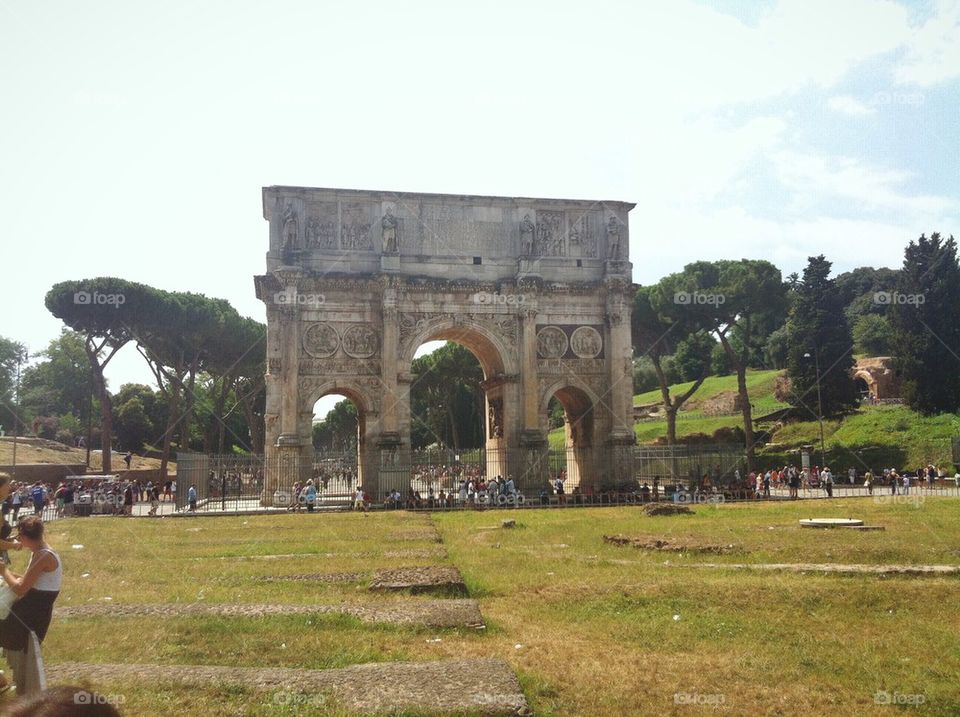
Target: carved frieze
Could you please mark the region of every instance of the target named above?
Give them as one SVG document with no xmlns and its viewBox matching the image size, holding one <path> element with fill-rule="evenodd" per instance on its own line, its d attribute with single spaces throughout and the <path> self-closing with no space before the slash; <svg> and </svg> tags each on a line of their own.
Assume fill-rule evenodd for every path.
<svg viewBox="0 0 960 717">
<path fill-rule="evenodd" d="M 602 349 L 602 338 L 599 332 L 592 327 L 586 326 L 582 326 L 574 330 L 570 338 L 570 346 L 574 354 L 580 358 L 593 358 L 599 355 Z"/>
<path fill-rule="evenodd" d="M 303 349 L 309 356 L 320 359 L 330 358 L 336 355 L 350 357 L 356 359 L 367 359 L 377 354 L 380 349 L 380 334 L 376 328 L 366 323 L 341 323 L 322 322 L 309 324 L 303 334 Z"/>
<path fill-rule="evenodd" d="M 538 370 L 541 375 L 565 375 L 569 374 L 576 375 L 596 373 L 597 374 L 606 374 L 606 367 L 604 359 L 595 358 L 563 359 L 542 359 L 538 360 Z"/>
<path fill-rule="evenodd" d="M 564 216 L 563 211 L 541 210 L 537 212 L 536 233 L 536 255 L 541 256 L 552 256 L 557 257 L 565 255 Z"/>
<path fill-rule="evenodd" d="M 381 371 L 380 361 L 375 359 L 364 359 L 360 360 L 346 357 L 335 357 L 324 359 L 301 358 L 299 365 L 300 375 L 318 375 L 322 376 L 343 375 L 355 376 L 360 375 L 366 375 L 379 376 Z"/>
<path fill-rule="evenodd" d="M 341 248 L 347 250 L 373 251 L 373 244 L 371 234 L 371 222 L 367 210 L 368 206 L 361 203 L 349 203 L 343 202 L 341 206 Z"/>
<path fill-rule="evenodd" d="M 488 315 L 471 313 L 401 312 L 398 314 L 399 332 L 399 346 L 401 354 L 408 352 L 413 341 L 418 340 L 422 341 L 424 336 L 429 336 L 433 327 L 437 328 L 449 323 L 452 315 L 455 326 L 467 329 L 471 326 L 480 326 L 499 338 L 504 345 L 512 348 L 516 345 L 519 333 L 519 328 L 516 316 Z"/>
<path fill-rule="evenodd" d="M 308 250 L 315 249 L 338 249 L 337 233 L 338 213 L 338 205 L 334 202 L 322 202 L 309 207 L 305 230 L 306 247 Z"/>
<path fill-rule="evenodd" d="M 318 323 L 308 326 L 303 335 L 303 348 L 310 355 L 317 358 L 324 358 L 332 356 L 337 352 L 340 344 L 340 338 L 335 328 L 330 323 Z"/>
<path fill-rule="evenodd" d="M 538 354 L 541 358 L 552 359 L 559 359 L 567 352 L 568 346 L 568 340 L 566 334 L 561 328 L 554 326 L 548 326 L 538 330 L 537 337 L 537 350 Z"/>
<path fill-rule="evenodd" d="M 376 329 L 368 325 L 356 324 L 347 328 L 343 333 L 342 344 L 344 352 L 349 356 L 355 358 L 369 358 L 377 352 L 379 345 L 379 335 Z"/>
<path fill-rule="evenodd" d="M 572 213 L 568 215 L 569 234 L 568 232 L 569 248 L 568 255 L 573 256 L 592 258 L 597 256 L 597 237 L 590 212 Z"/>
</svg>

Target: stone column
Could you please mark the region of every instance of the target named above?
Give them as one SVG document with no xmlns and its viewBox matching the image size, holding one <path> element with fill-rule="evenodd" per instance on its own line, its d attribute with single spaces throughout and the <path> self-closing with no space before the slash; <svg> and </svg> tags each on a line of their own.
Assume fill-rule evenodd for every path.
<svg viewBox="0 0 960 717">
<path fill-rule="evenodd" d="M 609 395 L 610 417 L 608 445 L 609 466 L 607 482 L 615 486 L 624 486 L 633 480 L 633 447 L 635 443 L 632 408 L 632 346 L 630 326 L 630 313 L 631 305 L 624 287 L 618 285 L 611 288 L 607 296 L 606 308 L 608 332 Z"/>
<path fill-rule="evenodd" d="M 511 461 L 511 471 L 520 490 L 529 495 L 535 495 L 547 478 L 548 470 L 548 439 L 540 424 L 539 405 L 540 386 L 537 359 L 536 307 L 527 305 L 521 311 L 521 323 L 519 339 L 520 369 L 521 426 L 517 448 Z"/>
<path fill-rule="evenodd" d="M 299 365 L 301 334 L 299 305 L 296 301 L 286 303 L 279 308 L 277 314 L 279 321 L 279 342 L 281 351 L 279 413 L 278 419 L 279 431 L 272 460 L 268 460 L 266 486 L 261 502 L 267 505 L 273 505 L 279 491 L 289 490 L 293 483 L 302 478 L 301 473 L 304 469 L 303 453 L 304 443 L 302 435 L 304 429 L 302 420 L 299 390 Z M 278 272 L 277 277 L 286 291 L 296 295 L 299 290 L 297 284 L 299 272 Z"/>
</svg>

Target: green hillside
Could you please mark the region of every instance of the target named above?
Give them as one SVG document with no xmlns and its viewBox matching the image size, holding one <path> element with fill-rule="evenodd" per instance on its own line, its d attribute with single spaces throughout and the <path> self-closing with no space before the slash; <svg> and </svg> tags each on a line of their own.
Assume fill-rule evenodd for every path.
<svg viewBox="0 0 960 717">
<path fill-rule="evenodd" d="M 705 416 L 700 409 L 701 403 L 725 393 L 732 394 L 737 393 L 737 379 L 735 375 L 709 377 L 685 404 L 677 417 L 677 437 L 698 433 L 711 434 L 719 428 L 742 425 L 742 419 L 740 413 L 720 416 Z M 762 416 L 787 406 L 774 397 L 774 387 L 777 376 L 782 372 L 775 370 L 747 371 L 747 387 L 755 416 Z M 650 443 L 666 434 L 666 420 L 645 420 L 634 425 L 638 442 Z M 662 399 L 659 389 L 634 396 L 634 405 L 657 403 Z M 671 395 L 689 389 L 691 382 L 671 386 Z"/>
<path fill-rule="evenodd" d="M 828 461 L 836 465 L 879 468 L 889 466 L 913 468 L 930 462 L 952 469 L 951 439 L 960 433 L 960 418 L 955 413 L 929 417 L 923 416 L 902 405 L 862 406 L 857 412 L 840 420 L 824 421 L 824 440 Z M 700 409 L 702 402 L 737 390 L 736 376 L 709 377 L 686 404 L 677 417 L 677 434 L 680 438 L 696 433 L 711 434 L 719 428 L 741 426 L 741 415 L 705 416 Z M 790 422 L 782 426 L 760 425 L 759 429 L 771 431 L 768 444 L 759 452 L 760 460 L 771 465 L 782 460 L 796 460 L 796 454 L 801 445 L 819 445 L 819 426 L 816 420 Z M 775 381 L 780 371 L 765 370 L 748 372 L 747 383 L 754 416 L 759 417 L 787 407 L 774 396 Z M 634 425 L 638 443 L 651 443 L 666 435 L 666 421 L 661 418 L 641 420 Z M 634 396 L 634 405 L 649 405 L 660 401 L 659 389 Z M 558 429 L 550 433 L 551 448 L 562 448 L 564 444 L 563 430 Z M 672 385 L 670 393 L 685 390 L 691 383 Z"/>
</svg>

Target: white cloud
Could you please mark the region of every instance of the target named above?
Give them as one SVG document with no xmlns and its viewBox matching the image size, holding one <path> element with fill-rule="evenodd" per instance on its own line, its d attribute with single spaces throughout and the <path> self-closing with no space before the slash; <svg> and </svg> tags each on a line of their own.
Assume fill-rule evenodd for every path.
<svg viewBox="0 0 960 717">
<path fill-rule="evenodd" d="M 935 4 L 935 11 L 930 18 L 911 33 L 904 59 L 895 69 L 895 77 L 898 82 L 904 84 L 914 84 L 926 87 L 955 79 L 960 75 L 960 0 L 941 0 Z"/>
<path fill-rule="evenodd" d="M 895 211 L 904 216 L 924 217 L 958 210 L 958 201 L 954 198 L 933 195 L 911 194 L 904 189 L 915 177 L 912 173 L 900 170 L 875 167 L 853 158 L 818 156 L 784 148 L 770 155 L 780 180 L 785 186 L 795 192 L 827 200 L 846 199 L 857 203 L 847 208 L 850 213 L 878 210 Z"/>
<path fill-rule="evenodd" d="M 870 106 L 853 97 L 846 95 L 832 96 L 828 101 L 827 104 L 830 109 L 840 113 L 852 116 L 861 116 L 873 114 L 875 110 Z"/>
</svg>

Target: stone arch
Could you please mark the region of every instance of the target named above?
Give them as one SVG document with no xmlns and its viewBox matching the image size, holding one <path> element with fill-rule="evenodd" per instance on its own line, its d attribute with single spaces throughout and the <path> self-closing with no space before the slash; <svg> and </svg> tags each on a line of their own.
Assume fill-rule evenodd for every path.
<svg viewBox="0 0 960 717">
<path fill-rule="evenodd" d="M 311 445 L 307 455 L 314 455 L 312 448 L 312 424 L 314 407 L 318 400 L 328 395 L 335 394 L 343 395 L 353 403 L 357 410 L 358 425 L 356 462 L 357 482 L 362 484 L 375 479 L 377 472 L 376 458 L 374 452 L 376 439 L 379 434 L 379 402 L 371 396 L 371 388 L 363 385 L 357 380 L 332 379 L 328 380 L 307 379 L 301 383 L 300 400 L 301 422 L 301 435 L 311 437 Z"/>
<path fill-rule="evenodd" d="M 548 445 L 538 412 L 543 384 L 572 377 L 572 386 L 557 386 L 574 414 L 583 414 L 588 395 L 594 416 L 591 445 L 615 456 L 603 476 L 603 484 L 620 484 L 632 477 L 631 370 L 630 315 L 632 299 L 628 202 L 385 192 L 373 190 L 274 186 L 263 188 L 263 214 L 270 226 L 266 271 L 254 279 L 258 298 L 264 302 L 267 319 L 266 363 L 265 452 L 269 466 L 264 505 L 279 486 L 292 483 L 288 464 L 303 465 L 315 456 L 310 441 L 313 401 L 332 390 L 352 398 L 366 418 L 366 434 L 376 470 L 368 484 L 374 500 L 382 500 L 390 487 L 408 485 L 416 456 L 411 455 L 409 394 L 413 356 L 420 345 L 436 338 L 465 345 L 480 361 L 487 404 L 487 452 L 507 455 L 507 465 L 484 464 L 488 474 L 511 473 L 531 490 L 541 490 Z"/>
<path fill-rule="evenodd" d="M 563 470 L 566 476 L 567 493 L 575 487 L 582 491 L 590 491 L 599 484 L 601 466 L 597 463 L 600 453 L 597 436 L 599 428 L 597 417 L 599 400 L 590 389 L 567 378 L 562 378 L 548 385 L 543 392 L 540 403 L 540 417 L 544 430 L 548 430 L 548 414 L 550 401 L 555 397 L 559 400 L 564 410 L 565 418 L 564 425 L 565 439 L 563 453 L 552 458 L 551 474 L 555 477 Z"/>
<path fill-rule="evenodd" d="M 447 340 L 463 345 L 475 355 L 480 363 L 486 380 L 499 376 L 516 374 L 519 370 L 516 352 L 506 345 L 501 337 L 485 326 L 477 322 L 466 321 L 452 314 L 451 316 L 433 321 L 429 325 L 412 335 L 401 357 L 401 366 L 409 369 L 418 348 L 425 343 L 436 340 Z"/>
<path fill-rule="evenodd" d="M 869 395 L 876 397 L 878 396 L 877 389 L 877 381 L 868 370 L 860 370 L 855 372 L 853 378 L 859 389 L 861 381 Z"/>
<path fill-rule="evenodd" d="M 325 396 L 332 394 L 340 394 L 351 400 L 361 412 L 368 416 L 376 414 L 377 410 L 375 402 L 369 397 L 367 389 L 360 385 L 356 380 L 331 379 L 320 382 L 316 382 L 304 387 L 300 396 L 302 411 L 312 411 L 316 402 Z"/>
</svg>

